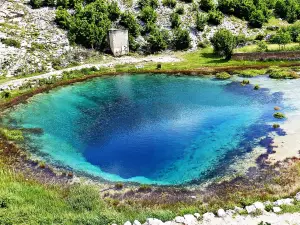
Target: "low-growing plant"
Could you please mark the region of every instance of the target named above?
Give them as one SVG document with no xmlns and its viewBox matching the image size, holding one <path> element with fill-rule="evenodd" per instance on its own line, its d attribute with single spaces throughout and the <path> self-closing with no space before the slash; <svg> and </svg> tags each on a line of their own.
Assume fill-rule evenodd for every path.
<svg viewBox="0 0 300 225">
<path fill-rule="evenodd" d="M 222 73 L 218 73 L 215 75 L 216 79 L 225 80 L 231 78 L 231 75 L 229 73 L 225 72 L 220 72 Z"/>
<path fill-rule="evenodd" d="M 260 86 L 259 85 L 255 85 L 254 88 L 254 90 L 259 90 L 260 88 Z"/>
<path fill-rule="evenodd" d="M 282 119 L 286 118 L 284 114 L 279 112 L 276 112 L 273 116 L 278 119 Z"/>
<path fill-rule="evenodd" d="M 184 8 L 185 7 L 181 6 L 177 8 L 176 8 L 175 12 L 181 15 L 185 14 L 184 13 Z"/>
<path fill-rule="evenodd" d="M 14 141 L 23 141 L 24 139 L 23 132 L 20 130 L 14 129 L 0 128 L 0 134 L 6 138 L 7 140 Z"/>
<path fill-rule="evenodd" d="M 266 74 L 267 71 L 263 69 L 263 70 L 250 69 L 248 70 L 235 71 L 234 73 L 241 77 L 255 77 L 259 75 L 263 75 Z"/>
<path fill-rule="evenodd" d="M 278 124 L 273 124 L 273 128 L 275 129 L 280 128 L 280 125 Z"/>
<path fill-rule="evenodd" d="M 248 80 L 243 80 L 241 83 L 241 85 L 244 85 L 242 86 L 250 84 L 250 81 Z"/>
<path fill-rule="evenodd" d="M 46 166 L 45 162 L 39 162 L 38 166 L 40 166 L 38 167 L 42 169 L 46 168 Z"/>
<path fill-rule="evenodd" d="M 224 16 L 222 12 L 218 10 L 212 10 L 208 12 L 208 23 L 215 25 L 218 25 L 222 23 Z"/>
<path fill-rule="evenodd" d="M 299 76 L 296 72 L 291 70 L 292 69 L 273 68 L 266 72 L 268 73 L 270 78 L 275 79 L 294 79 L 299 78 Z"/>
<path fill-rule="evenodd" d="M 162 2 L 163 6 L 169 7 L 170 8 L 174 8 L 175 7 L 177 2 L 175 1 L 177 0 L 163 0 Z"/>
<path fill-rule="evenodd" d="M 20 48 L 21 46 L 21 45 L 20 41 L 10 38 L 5 38 L 7 39 L 1 39 L 1 42 L 6 45 L 9 46 L 15 47 L 16 48 Z"/>
<path fill-rule="evenodd" d="M 144 184 L 142 185 L 138 188 L 139 193 L 140 192 L 150 192 L 152 189 L 150 185 Z"/>
<path fill-rule="evenodd" d="M 181 23 L 180 16 L 178 13 L 174 12 L 173 12 L 170 17 L 171 27 L 174 28 L 178 28 Z"/>
<path fill-rule="evenodd" d="M 115 189 L 119 190 L 123 188 L 124 186 L 124 184 L 122 183 L 116 183 L 115 185 Z"/>
<path fill-rule="evenodd" d="M 196 20 L 196 29 L 199 31 L 203 31 L 207 22 L 208 19 L 206 15 L 202 13 L 197 13 Z"/>
</svg>

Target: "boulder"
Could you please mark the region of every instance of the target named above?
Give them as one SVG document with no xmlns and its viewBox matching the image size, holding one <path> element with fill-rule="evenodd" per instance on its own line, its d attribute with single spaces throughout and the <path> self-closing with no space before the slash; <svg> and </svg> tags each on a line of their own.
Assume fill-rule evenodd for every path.
<svg viewBox="0 0 300 225">
<path fill-rule="evenodd" d="M 123 224 L 125 225 L 132 225 L 130 221 L 128 221 Z"/>
<path fill-rule="evenodd" d="M 288 198 L 284 199 L 280 199 L 274 202 L 275 207 L 276 206 L 287 205 L 292 205 L 294 201 L 294 199 Z"/>
<path fill-rule="evenodd" d="M 174 221 L 177 223 L 184 223 L 185 220 L 184 217 L 178 216 L 176 217 L 175 217 Z"/>
<path fill-rule="evenodd" d="M 249 205 L 251 206 L 246 206 L 245 208 L 248 214 L 252 214 L 252 213 L 256 212 L 256 207 L 253 205 Z"/>
<path fill-rule="evenodd" d="M 276 213 L 280 212 L 281 210 L 281 208 L 279 207 L 273 207 L 273 212 Z"/>
<path fill-rule="evenodd" d="M 230 216 L 231 217 L 236 214 L 236 211 L 234 210 L 226 210 L 226 215 Z"/>
<path fill-rule="evenodd" d="M 184 224 L 189 225 L 196 225 L 198 221 L 197 220 L 193 215 L 189 214 L 185 215 L 184 216 Z"/>
<path fill-rule="evenodd" d="M 208 212 L 204 214 L 203 215 L 203 219 L 204 221 L 208 221 L 212 220 L 215 216 L 213 213 L 209 212 Z"/>
<path fill-rule="evenodd" d="M 243 212 L 244 209 L 240 207 L 235 206 L 234 209 L 235 212 L 239 213 Z"/>
<path fill-rule="evenodd" d="M 137 220 L 136 219 L 133 223 L 133 225 L 141 225 L 141 223 Z"/>
<path fill-rule="evenodd" d="M 295 197 L 296 200 L 299 201 L 300 201 L 300 192 L 298 192 Z"/>
<path fill-rule="evenodd" d="M 256 209 L 260 210 L 264 210 L 265 208 L 264 204 L 260 202 L 256 202 L 252 205 L 254 205 Z"/>
<path fill-rule="evenodd" d="M 198 213 L 196 213 L 194 214 L 195 218 L 199 219 L 201 215 Z"/>
<path fill-rule="evenodd" d="M 147 225 L 164 225 L 164 224 L 161 220 L 153 218 L 148 218 L 146 222 Z"/>
<path fill-rule="evenodd" d="M 226 211 L 225 213 L 224 209 L 220 209 L 217 211 L 217 215 L 220 217 L 225 217 L 226 215 Z"/>
</svg>

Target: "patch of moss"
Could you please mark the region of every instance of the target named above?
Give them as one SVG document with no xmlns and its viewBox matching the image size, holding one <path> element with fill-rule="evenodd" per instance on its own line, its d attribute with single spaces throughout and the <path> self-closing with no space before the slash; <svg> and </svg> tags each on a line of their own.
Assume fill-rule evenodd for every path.
<svg viewBox="0 0 300 225">
<path fill-rule="evenodd" d="M 276 112 L 273 116 L 278 119 L 282 119 L 286 118 L 284 114 L 279 112 Z"/>
<path fill-rule="evenodd" d="M 266 74 L 267 71 L 264 69 L 260 70 L 252 69 L 248 69 L 250 70 L 234 71 L 234 73 L 241 77 L 255 77 L 257 76 Z"/>
<path fill-rule="evenodd" d="M 231 75 L 229 73 L 225 72 L 220 72 L 222 73 L 218 73 L 215 75 L 216 79 L 225 80 L 231 78 Z"/>
<path fill-rule="evenodd" d="M 24 139 L 23 132 L 20 130 L 12 130 L 5 128 L 0 128 L 0 134 L 8 140 L 13 141 L 23 141 Z"/>
<path fill-rule="evenodd" d="M 260 88 L 260 86 L 259 85 L 255 85 L 254 88 L 254 90 L 259 90 Z"/>
<path fill-rule="evenodd" d="M 273 128 L 275 129 L 280 128 L 280 125 L 278 124 L 273 124 Z"/>
<path fill-rule="evenodd" d="M 271 69 L 266 73 L 268 73 L 270 78 L 275 79 L 295 79 L 299 78 L 299 75 L 294 71 L 290 69 L 282 69 L 276 68 L 274 69 L 275 68 Z"/>
</svg>

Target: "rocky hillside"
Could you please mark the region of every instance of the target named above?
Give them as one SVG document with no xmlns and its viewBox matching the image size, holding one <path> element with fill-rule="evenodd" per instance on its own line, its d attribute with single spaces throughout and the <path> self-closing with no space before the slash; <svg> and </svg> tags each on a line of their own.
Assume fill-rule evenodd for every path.
<svg viewBox="0 0 300 225">
<path fill-rule="evenodd" d="M 67 30 L 59 28 L 55 22 L 55 8 L 45 7 L 34 9 L 29 4 L 30 0 L 13 0 L 7 1 L 3 0 L 0 6 L 0 76 L 13 76 L 44 72 L 48 72 L 70 66 L 74 66 L 79 64 L 85 59 L 96 53 L 96 51 L 75 45 L 71 45 L 68 39 L 68 35 Z M 171 25 L 170 18 L 174 10 L 181 9 L 181 14 L 180 18 L 181 22 L 180 27 L 187 30 L 191 39 L 190 50 L 196 50 L 199 43 L 207 43 L 212 36 L 218 29 L 225 28 L 229 30 L 235 35 L 241 34 L 247 37 L 255 37 L 258 33 L 263 33 L 265 28 L 257 29 L 250 29 L 247 21 L 239 19 L 233 16 L 224 15 L 224 18 L 219 25 L 206 24 L 201 32 L 196 27 L 196 23 L 197 13 L 202 12 L 200 9 L 195 10 L 195 3 L 189 3 L 178 1 L 176 3 L 176 9 L 165 6 L 162 1 L 158 1 L 158 5 L 155 9 L 157 16 L 155 24 L 161 29 L 167 30 L 172 36 L 174 32 Z M 141 11 L 136 0 L 131 1 L 127 0 L 118 0 L 116 2 L 122 13 L 127 12 L 131 12 L 138 18 Z M 147 45 L 147 35 L 140 34 L 133 38 L 140 45 L 140 49 Z M 145 23 L 140 20 L 138 22 L 141 28 L 145 27 Z M 115 21 L 109 26 L 114 27 L 118 26 L 118 21 Z M 72 15 L 72 9 L 68 10 Z"/>
</svg>

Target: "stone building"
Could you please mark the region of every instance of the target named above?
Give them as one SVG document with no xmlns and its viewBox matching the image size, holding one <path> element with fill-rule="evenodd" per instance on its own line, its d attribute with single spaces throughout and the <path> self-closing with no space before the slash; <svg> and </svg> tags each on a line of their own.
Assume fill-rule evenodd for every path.
<svg viewBox="0 0 300 225">
<path fill-rule="evenodd" d="M 120 56 L 125 55 L 129 53 L 129 43 L 128 34 L 128 30 L 114 29 L 110 29 L 109 32 L 108 39 L 111 51 L 114 56 Z"/>
</svg>

